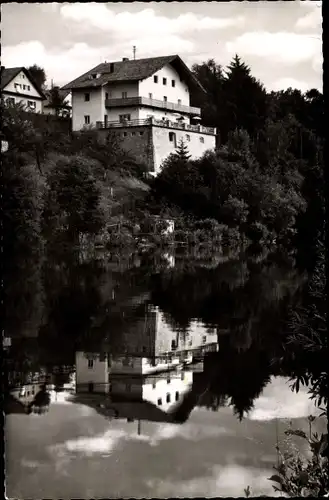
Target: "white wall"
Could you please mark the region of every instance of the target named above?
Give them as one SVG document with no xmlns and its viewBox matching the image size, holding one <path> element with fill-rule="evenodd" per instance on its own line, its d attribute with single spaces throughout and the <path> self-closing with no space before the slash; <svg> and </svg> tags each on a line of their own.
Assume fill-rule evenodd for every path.
<svg viewBox="0 0 329 500">
<path fill-rule="evenodd" d="M 163 313 L 156 307 L 157 315 L 157 333 L 155 343 L 155 352 L 168 352 L 172 350 L 171 345 L 172 340 L 178 340 L 177 350 L 174 352 L 178 353 L 181 351 L 189 350 L 194 350 L 204 346 L 218 342 L 217 331 L 214 329 L 208 333 L 207 330 L 202 324 L 196 321 L 192 321 L 188 333 L 184 335 L 182 334 L 177 335 L 177 333 L 172 331 L 165 321 Z"/>
<path fill-rule="evenodd" d="M 143 385 L 143 399 L 152 403 L 165 412 L 169 412 L 182 402 L 183 397 L 191 388 L 193 381 L 193 372 L 183 371 L 179 373 L 175 372 L 171 374 L 168 374 L 168 379 L 171 383 L 168 383 L 167 378 L 163 378 L 155 379 L 152 383 L 148 381 Z M 170 396 L 170 402 L 165 401 L 168 393 Z M 178 400 L 176 400 L 176 391 L 178 394 Z"/>
<path fill-rule="evenodd" d="M 139 96 L 148 97 L 151 92 L 153 99 L 164 101 L 163 97 L 166 96 L 169 102 L 178 103 L 179 98 L 181 100 L 181 104 L 188 106 L 190 105 L 190 97 L 188 87 L 186 83 L 181 81 L 178 72 L 170 65 L 166 65 L 152 76 L 139 82 Z M 154 75 L 158 76 L 158 83 L 154 83 Z M 167 78 L 167 84 L 163 85 L 163 77 Z M 175 87 L 172 87 L 172 80 L 175 80 Z"/>
<path fill-rule="evenodd" d="M 189 123 L 189 118 L 186 114 L 186 116 L 180 114 L 180 113 L 154 108 L 146 107 L 142 107 L 144 108 L 140 108 L 139 115 L 139 119 L 145 119 L 151 117 L 152 117 L 158 120 L 163 120 L 161 119 L 169 120 L 174 122 L 178 121 L 177 120 L 180 116 L 184 116 L 184 120 L 183 120 L 185 123 Z"/>
<path fill-rule="evenodd" d="M 95 125 L 97 121 L 103 121 L 104 119 L 105 108 L 104 93 L 102 88 L 88 90 L 88 89 L 72 90 L 72 127 L 73 131 L 80 130 L 85 126 L 84 115 L 90 115 L 90 125 Z M 90 94 L 90 101 L 84 101 L 86 92 Z"/>
<path fill-rule="evenodd" d="M 19 72 L 14 79 L 8 83 L 8 85 L 4 88 L 2 93 L 5 100 L 14 98 L 15 103 L 21 103 L 27 106 L 29 100 L 35 103 L 35 108 L 29 108 L 30 111 L 38 112 L 42 112 L 42 98 L 37 90 L 28 78 L 23 71 Z M 6 93 L 9 92 L 17 94 L 16 96 L 11 95 Z M 18 95 L 23 94 L 25 95 Z"/>
<path fill-rule="evenodd" d="M 108 84 L 104 86 L 104 95 L 108 92 L 108 99 L 122 99 L 122 92 L 127 92 L 127 97 L 138 97 L 139 93 L 138 82 L 120 82 L 118 83 Z"/>
<path fill-rule="evenodd" d="M 120 115 L 128 114 L 132 115 L 130 117 L 131 120 L 136 120 L 140 118 L 139 113 L 139 108 L 137 107 L 123 107 L 119 108 L 118 107 L 114 108 L 106 108 L 104 114 L 106 114 L 109 122 L 113 121 L 117 122 L 120 121 Z M 104 121 L 104 117 L 103 117 L 101 121 Z"/>
<path fill-rule="evenodd" d="M 93 382 L 94 386 L 94 390 L 97 392 L 108 392 L 109 386 L 109 375 L 108 362 L 106 357 L 104 361 L 100 361 L 98 354 L 93 354 L 89 356 L 88 353 L 78 351 L 76 354 L 76 379 L 77 391 L 82 390 L 88 390 L 88 384 Z M 88 357 L 93 360 L 93 367 L 91 368 L 88 367 Z"/>
<path fill-rule="evenodd" d="M 202 133 L 178 129 L 161 127 L 154 126 L 152 129 L 153 133 L 154 157 L 155 169 L 155 173 L 159 173 L 161 164 L 168 156 L 172 152 L 174 152 L 182 138 L 188 149 L 191 159 L 195 159 L 201 157 L 204 152 L 210 149 L 215 149 L 216 143 L 216 136 Z M 169 133 L 175 133 L 176 141 L 176 147 L 174 143 L 169 140 Z"/>
</svg>

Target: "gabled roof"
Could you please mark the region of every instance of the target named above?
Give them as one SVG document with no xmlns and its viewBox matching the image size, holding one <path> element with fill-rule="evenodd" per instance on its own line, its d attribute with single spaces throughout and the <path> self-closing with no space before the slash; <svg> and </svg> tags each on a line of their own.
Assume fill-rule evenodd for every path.
<svg viewBox="0 0 329 500">
<path fill-rule="evenodd" d="M 46 98 L 43 92 L 39 86 L 38 86 L 29 72 L 25 67 L 19 67 L 9 68 L 1 67 L 1 90 L 3 90 L 22 70 L 24 73 L 33 85 L 37 91 L 40 95 L 40 97 L 44 99 Z"/>
<path fill-rule="evenodd" d="M 151 76 L 165 65 L 170 64 L 178 71 L 187 82 L 189 86 L 195 86 L 204 91 L 203 87 L 193 74 L 178 55 L 167 56 L 132 60 L 126 60 L 109 63 L 102 63 L 95 67 L 76 79 L 62 87 L 62 90 L 80 89 L 87 88 L 96 88 L 112 82 L 116 82 L 139 81 L 147 78 Z M 94 79 L 92 75 L 98 75 Z"/>
</svg>

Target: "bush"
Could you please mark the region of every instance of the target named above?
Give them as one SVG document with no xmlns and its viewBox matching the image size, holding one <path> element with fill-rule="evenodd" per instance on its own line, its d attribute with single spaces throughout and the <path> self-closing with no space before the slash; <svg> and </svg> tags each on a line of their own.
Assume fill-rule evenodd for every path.
<svg viewBox="0 0 329 500">
<path fill-rule="evenodd" d="M 289 449 L 282 453 L 277 443 L 277 450 L 279 454 L 279 464 L 273 468 L 278 472 L 268 479 L 278 484 L 278 486 L 273 486 L 274 490 L 282 492 L 291 497 L 309 497 L 321 497 L 328 493 L 329 486 L 328 461 L 328 457 L 324 455 L 328 447 L 328 434 L 323 434 L 320 436 L 316 433 L 312 433 L 312 423 L 315 418 L 311 414 L 308 418 L 309 424 L 309 436 L 302 430 L 288 429 L 285 433 L 288 437 L 293 436 L 299 437 L 307 441 L 311 454 L 311 458 L 307 458 L 301 455 L 299 451 L 294 447 L 288 438 Z"/>
</svg>

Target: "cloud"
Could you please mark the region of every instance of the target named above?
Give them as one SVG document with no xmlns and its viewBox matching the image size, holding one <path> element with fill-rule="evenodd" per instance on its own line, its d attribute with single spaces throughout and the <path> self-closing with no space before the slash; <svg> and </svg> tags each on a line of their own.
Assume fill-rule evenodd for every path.
<svg viewBox="0 0 329 500">
<path fill-rule="evenodd" d="M 295 25 L 295 28 L 303 30 L 306 29 L 318 29 L 321 27 L 322 21 L 322 15 L 321 10 L 322 9 L 314 7 L 312 11 L 303 16 L 298 19 Z"/>
<path fill-rule="evenodd" d="M 251 489 L 251 496 L 267 495 L 272 496 L 279 496 L 273 491 L 272 484 L 268 479 L 271 474 L 271 470 L 249 467 L 244 467 L 236 465 L 231 465 L 227 466 L 218 466 L 214 467 L 211 475 L 201 478 L 193 479 L 185 481 L 155 480 L 148 480 L 147 485 L 154 494 L 155 497 L 221 497 L 242 497 L 244 494 L 244 489 L 249 485 Z"/>
<path fill-rule="evenodd" d="M 267 385 L 262 394 L 255 402 L 254 408 L 249 414 L 247 418 L 261 421 L 272 420 L 278 418 L 282 419 L 291 418 L 301 418 L 306 417 L 311 414 L 315 415 L 319 415 L 320 413 L 319 409 L 315 407 L 314 403 L 309 397 L 305 388 L 300 388 L 300 392 L 292 394 L 292 392 L 288 382 L 282 377 L 273 377 L 271 383 Z"/>
<path fill-rule="evenodd" d="M 156 424 L 153 432 L 138 435 L 134 424 L 132 431 L 129 427 L 121 428 L 112 428 L 97 436 L 89 437 L 83 436 L 76 439 L 68 440 L 63 443 L 57 444 L 51 447 L 54 452 L 59 456 L 64 457 L 68 452 L 75 453 L 81 453 L 88 456 L 95 454 L 100 454 L 104 456 L 108 456 L 118 447 L 120 442 L 127 441 L 141 441 L 147 443 L 152 447 L 158 446 L 161 442 L 177 438 L 185 439 L 188 441 L 198 441 L 207 438 L 216 437 L 229 434 L 233 436 L 233 432 L 226 428 L 215 426 L 200 426 L 186 422 L 185 425 L 175 424 Z M 114 422 L 119 425 L 126 424 L 120 421 Z"/>
<path fill-rule="evenodd" d="M 106 59 L 108 47 L 91 48 L 85 43 L 76 43 L 66 50 L 59 50 L 47 51 L 42 43 L 37 40 L 32 40 L 27 42 L 23 42 L 17 45 L 13 46 L 2 47 L 2 64 L 9 67 L 21 66 L 23 60 L 26 67 L 35 64 L 44 67 L 49 80 L 53 78 L 55 84 L 63 85 L 82 74 Z"/>
<path fill-rule="evenodd" d="M 116 14 L 103 4 L 90 3 L 86 4 L 73 3 L 63 5 L 60 10 L 62 16 L 66 19 L 80 23 L 83 29 L 97 28 L 111 33 L 112 37 L 123 39 L 153 37 L 156 39 L 173 34 L 178 34 L 195 31 L 222 29 L 234 26 L 242 26 L 245 20 L 242 16 L 227 18 L 215 18 L 204 16 L 203 17 L 192 13 L 181 14 L 176 18 L 170 18 L 156 14 L 154 10 L 150 8 L 144 9 L 138 12 L 134 12 L 124 11 Z"/>
<path fill-rule="evenodd" d="M 296 89 L 294 88 L 299 89 L 303 92 L 304 92 L 310 89 L 310 85 L 307 82 L 288 77 L 284 78 L 281 78 L 272 83 L 271 89 L 275 91 L 279 91 L 288 89 L 289 88 Z"/>
<path fill-rule="evenodd" d="M 226 42 L 226 49 L 232 54 L 236 53 L 243 57 L 251 55 L 266 58 L 268 65 L 276 62 L 286 64 L 296 64 L 313 59 L 321 53 L 321 41 L 317 38 L 302 34 L 298 34 L 290 32 L 278 32 L 274 33 L 266 32 L 247 32 L 238 37 L 232 42 Z"/>
</svg>

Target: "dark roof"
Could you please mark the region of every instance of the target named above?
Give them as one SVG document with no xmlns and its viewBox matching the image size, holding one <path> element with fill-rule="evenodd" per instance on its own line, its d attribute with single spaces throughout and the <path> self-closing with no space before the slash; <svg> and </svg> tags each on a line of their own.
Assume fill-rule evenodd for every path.
<svg viewBox="0 0 329 500">
<path fill-rule="evenodd" d="M 21 67 L 9 68 L 1 67 L 1 90 L 3 90 L 12 80 L 19 72 L 23 71 L 35 88 L 43 99 L 45 99 L 45 96 L 43 92 L 39 86 L 37 85 L 32 76 L 29 72 L 25 67 Z"/>
<path fill-rule="evenodd" d="M 151 76 L 157 71 L 167 64 L 171 64 L 186 80 L 190 86 L 197 86 L 199 89 L 204 90 L 200 83 L 178 55 L 167 56 L 132 60 L 127 60 L 109 63 L 102 63 L 95 67 L 76 79 L 62 87 L 62 90 L 99 87 L 111 82 L 137 81 L 145 79 Z M 98 78 L 89 78 L 94 74 L 99 74 Z"/>
</svg>

